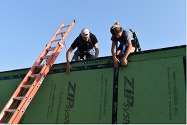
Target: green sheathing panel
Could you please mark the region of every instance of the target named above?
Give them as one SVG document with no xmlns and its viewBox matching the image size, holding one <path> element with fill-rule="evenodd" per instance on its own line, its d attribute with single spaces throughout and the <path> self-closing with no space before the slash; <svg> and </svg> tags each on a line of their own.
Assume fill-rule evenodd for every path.
<svg viewBox="0 0 187 125">
<path fill-rule="evenodd" d="M 135 55 L 131 58 L 131 62 L 129 63 L 128 67 L 123 67 L 119 68 L 119 73 L 118 94 L 118 117 L 117 123 L 134 123 L 132 124 L 140 123 L 138 124 L 153 123 L 186 123 L 186 91 L 184 69 L 183 58 L 185 55 L 186 48 L 182 48 L 180 49 L 174 49 L 155 52 L 147 53 L 140 55 Z"/>
<path fill-rule="evenodd" d="M 129 59 L 129 63 L 127 67 L 119 67 L 118 86 L 118 105 L 116 114 L 112 114 L 113 108 L 113 88 L 114 70 L 112 61 L 112 57 L 104 57 L 93 60 L 72 63 L 72 71 L 69 75 L 65 73 L 66 65 L 65 63 L 57 64 L 54 65 L 40 87 L 39 90 L 23 116 L 20 123 L 97 123 L 109 123 L 116 122 L 112 120 L 112 116 L 117 116 L 117 123 L 186 123 L 186 100 L 185 71 L 184 66 L 185 68 L 183 57 L 186 57 L 186 46 L 174 47 L 151 51 L 147 51 L 132 55 Z M 16 70 L 0 72 L 0 110 L 2 110 L 21 81 L 24 77 L 28 70 L 29 69 L 22 69 Z"/>
<path fill-rule="evenodd" d="M 22 70 L 16 70 L 4 72 L 0 72 L 0 111 L 2 110 L 7 103 L 10 98 L 20 83 L 24 77 L 28 70 L 26 69 Z"/>
<path fill-rule="evenodd" d="M 20 123 L 111 123 L 112 109 L 112 102 L 113 72 L 113 68 L 90 69 L 94 66 L 98 66 L 98 62 L 79 62 L 71 65 L 78 71 L 73 71 L 68 75 L 64 72 L 52 74 L 49 74 L 44 81 L 43 84 L 27 110 L 24 115 Z M 64 69 L 65 65 L 64 63 L 60 68 Z M 83 66 L 88 68 L 79 67 L 79 65 Z M 81 68 L 81 70 L 78 69 Z"/>
</svg>

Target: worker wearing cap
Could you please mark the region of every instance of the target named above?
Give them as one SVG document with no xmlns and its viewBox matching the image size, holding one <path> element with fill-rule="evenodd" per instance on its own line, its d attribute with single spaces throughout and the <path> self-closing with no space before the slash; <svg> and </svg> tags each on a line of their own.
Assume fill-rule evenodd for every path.
<svg viewBox="0 0 187 125">
<path fill-rule="evenodd" d="M 99 54 L 98 41 L 95 35 L 92 33 L 86 28 L 85 28 L 83 29 L 82 29 L 80 34 L 79 35 L 74 41 L 71 45 L 69 49 L 67 50 L 66 55 L 66 62 L 67 60 L 66 71 L 68 73 L 70 73 L 71 66 L 70 63 L 70 55 L 75 48 L 77 48 L 77 49 L 74 53 L 73 58 L 72 56 L 72 61 L 84 60 L 89 59 L 93 59 L 97 58 Z"/>
</svg>

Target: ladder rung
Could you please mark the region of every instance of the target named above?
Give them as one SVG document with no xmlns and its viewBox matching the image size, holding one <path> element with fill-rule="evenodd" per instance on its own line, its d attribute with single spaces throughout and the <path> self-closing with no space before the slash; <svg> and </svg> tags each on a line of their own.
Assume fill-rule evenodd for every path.
<svg viewBox="0 0 187 125">
<path fill-rule="evenodd" d="M 22 85 L 23 88 L 28 88 L 28 89 L 33 85 Z"/>
<path fill-rule="evenodd" d="M 14 99 L 19 100 L 24 100 L 22 99 L 26 96 L 21 96 L 19 97 L 14 97 Z"/>
<path fill-rule="evenodd" d="M 66 32 L 62 32 L 55 34 L 58 35 L 60 35 L 58 34 L 64 35 L 65 33 Z"/>
<path fill-rule="evenodd" d="M 51 51 L 55 50 L 56 47 L 51 47 L 46 49 L 49 51 Z"/>
<path fill-rule="evenodd" d="M 39 76 L 39 74 L 33 74 L 28 77 L 35 78 L 38 76 Z"/>
<path fill-rule="evenodd" d="M 44 66 L 44 64 L 38 65 L 36 63 L 35 67 L 40 68 Z"/>
<path fill-rule="evenodd" d="M 50 41 L 52 42 L 56 42 L 62 40 L 60 39 L 56 39 L 54 40 Z"/>
<path fill-rule="evenodd" d="M 49 55 L 41 57 L 43 59 L 49 59 L 51 55 Z"/>
<path fill-rule="evenodd" d="M 16 109 L 8 109 L 4 111 L 8 112 L 12 112 L 12 113 L 16 112 Z"/>
<path fill-rule="evenodd" d="M 46 76 L 50 70 L 53 64 L 61 50 L 63 45 L 64 45 L 65 38 L 66 38 L 75 22 L 75 20 L 69 25 L 64 26 L 63 22 L 59 28 L 58 28 L 56 32 L 52 38 L 49 42 L 44 49 L 44 50 L 36 61 L 36 62 L 31 68 L 28 72 L 28 75 L 23 79 L 21 83 L 15 91 L 14 93 L 7 104 L 4 108 L 2 112 L 0 112 L 0 124 L 3 122 L 7 122 L 8 120 L 8 124 L 18 124 L 24 113 L 24 112 L 29 105 L 31 101 L 32 97 L 33 98 L 38 90 L 39 85 L 37 84 L 41 84 Z M 26 82 L 31 79 L 31 81 L 35 80 L 34 81 L 32 85 Z M 53 47 L 50 45 L 54 43 L 52 42 L 56 42 L 57 46 L 55 47 Z M 66 31 L 65 32 L 61 31 L 63 27 L 64 28 L 65 28 L 68 27 Z M 41 72 L 38 71 L 37 67 L 42 67 L 42 68 Z M 26 95 L 22 95 L 22 93 L 25 93 L 25 90 L 22 89 L 27 89 Z M 53 53 L 47 55 L 48 51 L 52 51 Z M 21 102 L 21 104 L 19 100 L 23 100 Z M 43 60 L 45 62 L 42 64 Z M 17 100 L 19 104 L 17 104 Z M 28 94 L 28 99 L 27 97 Z M 26 100 L 29 99 L 28 101 Z M 22 92 L 21 91 L 22 90 L 23 90 Z"/>
<path fill-rule="evenodd" d="M 67 25 L 65 26 L 61 27 L 64 28 L 71 26 L 69 25 Z"/>
</svg>

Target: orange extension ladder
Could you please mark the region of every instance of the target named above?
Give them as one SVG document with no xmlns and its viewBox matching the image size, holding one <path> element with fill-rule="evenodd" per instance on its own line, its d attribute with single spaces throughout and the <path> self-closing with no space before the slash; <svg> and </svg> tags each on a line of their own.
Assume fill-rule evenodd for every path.
<svg viewBox="0 0 187 125">
<path fill-rule="evenodd" d="M 54 62 L 61 51 L 63 46 L 65 42 L 65 39 L 71 30 L 75 23 L 75 20 L 73 20 L 70 25 L 66 25 L 66 26 L 62 23 L 52 38 L 46 46 L 29 71 L 28 72 L 18 87 L 0 114 L 0 123 L 17 124 L 20 120 L 27 108 L 31 102 L 42 83 L 47 74 L 54 63 Z"/>
</svg>

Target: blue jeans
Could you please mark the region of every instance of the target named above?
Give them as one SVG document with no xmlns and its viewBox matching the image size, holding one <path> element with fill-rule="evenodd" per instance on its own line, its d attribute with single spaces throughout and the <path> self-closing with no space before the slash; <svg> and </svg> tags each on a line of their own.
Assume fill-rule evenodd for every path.
<svg viewBox="0 0 187 125">
<path fill-rule="evenodd" d="M 121 50 L 121 53 L 119 54 L 125 54 L 127 48 L 126 44 L 122 45 L 120 43 L 119 48 L 116 44 L 116 49 L 119 50 Z"/>
</svg>

